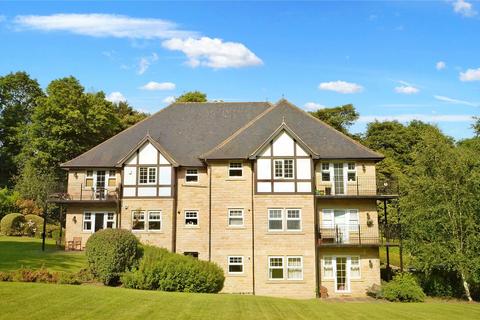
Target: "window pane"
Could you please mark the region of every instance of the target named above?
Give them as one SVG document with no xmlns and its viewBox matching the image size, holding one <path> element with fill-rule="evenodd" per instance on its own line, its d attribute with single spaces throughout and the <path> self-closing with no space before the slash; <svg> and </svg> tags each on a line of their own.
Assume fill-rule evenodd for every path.
<svg viewBox="0 0 480 320">
<path fill-rule="evenodd" d="M 322 181 L 330 181 L 330 174 L 329 172 L 325 173 L 327 172 L 322 172 Z"/>
<path fill-rule="evenodd" d="M 243 218 L 230 218 L 229 221 L 229 225 L 234 226 L 243 226 Z"/>
<path fill-rule="evenodd" d="M 112 227 L 113 229 L 114 222 L 110 221 L 107 221 L 106 227 L 111 229 Z"/>
<path fill-rule="evenodd" d="M 348 170 L 355 170 L 355 163 L 348 163 Z"/>
<path fill-rule="evenodd" d="M 132 230 L 144 230 L 145 228 L 145 217 L 144 212 L 135 212 L 133 213 L 132 224 Z"/>
<path fill-rule="evenodd" d="M 273 279 L 283 279 L 283 268 L 281 269 L 270 269 L 270 278 Z"/>
<path fill-rule="evenodd" d="M 271 267 L 283 267 L 283 259 L 281 258 L 270 258 L 270 261 L 269 262 Z"/>
<path fill-rule="evenodd" d="M 87 178 L 85 181 L 86 188 L 87 187 L 93 187 L 93 178 Z"/>
<path fill-rule="evenodd" d="M 145 167 L 140 167 L 139 170 L 139 183 L 142 184 L 146 184 L 147 182 L 147 168 Z"/>
<path fill-rule="evenodd" d="M 348 181 L 356 181 L 356 173 L 354 172 L 348 172 Z"/>
<path fill-rule="evenodd" d="M 329 163 L 322 163 L 322 170 L 329 170 Z"/>
<path fill-rule="evenodd" d="M 281 160 L 275 160 L 275 167 L 274 165 L 275 171 L 275 177 L 283 177 L 283 161 Z"/>
<path fill-rule="evenodd" d="M 288 160 L 284 160 L 284 178 L 293 178 L 293 160 L 289 159 Z"/>
<path fill-rule="evenodd" d="M 230 265 L 229 268 L 229 272 L 232 273 L 242 273 L 243 271 L 243 265 Z"/>
<path fill-rule="evenodd" d="M 287 223 L 287 229 L 290 230 L 300 230 L 301 228 L 301 224 L 299 220 L 288 220 Z"/>
<path fill-rule="evenodd" d="M 149 230 L 160 230 L 161 228 L 161 222 L 159 221 L 149 221 Z"/>
<path fill-rule="evenodd" d="M 239 169 L 230 169 L 229 172 L 229 176 L 234 177 L 241 177 L 243 173 L 243 170 Z"/>
<path fill-rule="evenodd" d="M 156 168 L 148 168 L 148 182 L 151 183 L 156 183 Z"/>
<path fill-rule="evenodd" d="M 194 226 L 198 225 L 198 213 L 193 211 L 189 211 L 185 212 L 185 224 L 190 226 Z"/>
<path fill-rule="evenodd" d="M 91 221 L 85 221 L 84 224 L 84 230 L 91 230 Z"/>
</svg>

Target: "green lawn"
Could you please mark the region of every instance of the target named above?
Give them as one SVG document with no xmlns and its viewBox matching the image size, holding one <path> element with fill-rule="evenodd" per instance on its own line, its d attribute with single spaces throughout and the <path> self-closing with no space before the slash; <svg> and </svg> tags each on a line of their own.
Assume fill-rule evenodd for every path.
<svg viewBox="0 0 480 320">
<path fill-rule="evenodd" d="M 480 304 L 471 304 L 459 302 L 434 302 L 409 304 L 393 303 L 355 303 L 327 302 L 316 300 L 295 300 L 261 297 L 220 294 L 203 294 L 169 293 L 94 286 L 90 285 L 77 286 L 23 283 L 0 283 L 0 319 L 169 319 L 327 319 L 384 319 L 480 319 Z"/>
<path fill-rule="evenodd" d="M 36 268 L 45 267 L 52 271 L 77 271 L 86 265 L 86 259 L 83 252 L 66 252 L 62 249 L 56 249 L 55 242 L 51 239 L 47 239 L 45 252 L 41 252 L 41 239 L 22 237 L 12 237 L 0 236 L 0 271 L 12 271 L 21 267 Z"/>
</svg>

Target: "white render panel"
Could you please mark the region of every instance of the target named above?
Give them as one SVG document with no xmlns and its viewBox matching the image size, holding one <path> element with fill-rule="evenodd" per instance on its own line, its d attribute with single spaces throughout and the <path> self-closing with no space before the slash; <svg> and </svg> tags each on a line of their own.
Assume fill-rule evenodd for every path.
<svg viewBox="0 0 480 320">
<path fill-rule="evenodd" d="M 132 185 L 136 184 L 136 167 L 124 167 L 123 184 L 126 185 Z"/>
<path fill-rule="evenodd" d="M 135 153 L 126 161 L 126 164 L 135 165 L 136 165 L 137 161 L 137 154 Z"/>
<path fill-rule="evenodd" d="M 148 142 L 142 146 L 139 151 L 139 164 L 157 164 L 158 158 L 157 160 L 158 150 L 150 143 Z"/>
<path fill-rule="evenodd" d="M 160 164 L 170 164 L 170 163 L 161 153 L 159 154 L 160 160 Z"/>
<path fill-rule="evenodd" d="M 157 188 L 155 187 L 141 187 L 139 188 L 138 189 L 138 195 L 139 197 L 146 196 L 156 196 L 157 190 Z"/>
<path fill-rule="evenodd" d="M 311 179 L 311 166 L 310 159 L 297 159 L 296 161 L 297 179 Z"/>
<path fill-rule="evenodd" d="M 159 184 L 171 185 L 171 174 L 172 170 L 171 167 L 159 167 Z"/>
<path fill-rule="evenodd" d="M 258 159 L 257 162 L 257 179 L 271 179 L 271 160 L 269 159 Z"/>
<path fill-rule="evenodd" d="M 159 190 L 159 196 L 171 196 L 171 187 L 160 187 Z"/>
<path fill-rule="evenodd" d="M 264 150 L 264 151 L 260 153 L 260 157 L 265 156 L 271 156 L 271 148 L 269 144 Z"/>
<path fill-rule="evenodd" d="M 257 192 L 272 192 L 271 187 L 271 183 L 269 182 L 258 182 L 257 185 Z"/>
<path fill-rule="evenodd" d="M 294 182 L 274 182 L 274 192 L 294 192 L 295 190 L 295 186 Z"/>
<path fill-rule="evenodd" d="M 302 147 L 297 143 L 296 144 L 296 155 L 299 156 L 308 156 L 308 155 Z"/>
<path fill-rule="evenodd" d="M 311 183 L 309 182 L 298 182 L 297 185 L 297 192 L 310 192 L 312 191 L 311 187 Z"/>
<path fill-rule="evenodd" d="M 124 187 L 123 190 L 123 196 L 126 197 L 134 197 L 135 195 L 135 188 L 133 187 Z"/>
<path fill-rule="evenodd" d="M 294 154 L 294 140 L 285 132 L 283 132 L 274 140 L 273 145 L 273 156 L 293 156 Z"/>
</svg>

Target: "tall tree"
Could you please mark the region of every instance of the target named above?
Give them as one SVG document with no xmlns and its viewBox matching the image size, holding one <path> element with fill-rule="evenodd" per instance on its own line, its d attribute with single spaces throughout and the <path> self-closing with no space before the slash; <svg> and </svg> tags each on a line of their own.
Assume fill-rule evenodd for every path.
<svg viewBox="0 0 480 320">
<path fill-rule="evenodd" d="M 38 98 L 44 95 L 37 81 L 33 79 L 25 72 L 16 72 L 0 77 L 0 161 L 0 186 L 12 186 L 11 178 L 18 173 L 18 164 L 16 158 L 26 142 L 26 128 L 31 120 L 31 116 L 37 104 Z"/>
<path fill-rule="evenodd" d="M 413 157 L 414 162 L 408 177 L 404 196 L 401 200 L 402 212 L 409 212 L 405 217 L 405 226 L 407 233 L 406 248 L 414 256 L 416 266 L 422 270 L 427 272 L 437 268 L 449 270 L 457 272 L 463 281 L 466 297 L 471 300 L 469 287 L 472 282 L 480 283 L 480 224 L 480 200 L 478 196 L 480 192 L 480 154 L 477 150 L 464 146 L 456 147 L 449 138 L 438 133 L 426 131 L 422 134 L 420 142 L 415 148 Z"/>
<path fill-rule="evenodd" d="M 311 113 L 312 115 L 325 122 L 344 134 L 348 134 L 348 128 L 359 118 L 359 114 L 351 103 L 337 107 L 320 109 Z"/>
<path fill-rule="evenodd" d="M 175 102 L 207 102 L 207 96 L 206 94 L 199 91 L 189 91 L 176 98 Z"/>
<path fill-rule="evenodd" d="M 127 102 L 120 101 L 122 102 L 112 104 L 114 105 L 115 113 L 119 119 L 121 128 L 123 130 L 133 125 L 149 116 L 149 114 L 137 111 Z"/>
<path fill-rule="evenodd" d="M 32 116 L 32 121 L 28 131 L 29 142 L 22 152 L 22 158 L 24 165 L 30 165 L 39 172 L 55 172 L 56 177 L 62 180 L 64 173 L 59 168 L 59 164 L 75 157 L 110 137 L 121 129 L 120 122 L 115 114 L 115 110 L 112 104 L 106 100 L 103 92 L 93 93 L 86 93 L 78 80 L 73 77 L 68 77 L 52 81 L 47 88 L 47 96 L 40 98 Z"/>
<path fill-rule="evenodd" d="M 480 117 L 473 117 L 475 121 L 476 122 L 472 125 L 473 131 L 474 129 L 475 136 L 480 137 Z"/>
</svg>

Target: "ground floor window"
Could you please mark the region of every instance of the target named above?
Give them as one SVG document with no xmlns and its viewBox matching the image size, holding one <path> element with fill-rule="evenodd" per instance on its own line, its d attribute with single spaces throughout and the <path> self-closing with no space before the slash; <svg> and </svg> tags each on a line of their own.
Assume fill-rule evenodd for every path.
<svg viewBox="0 0 480 320">
<path fill-rule="evenodd" d="M 102 229 L 112 228 L 116 228 L 116 214 L 113 212 L 103 212 L 85 211 L 83 214 L 83 232 L 95 232 Z"/>
<path fill-rule="evenodd" d="M 322 260 L 322 268 L 323 274 L 322 276 L 324 280 L 335 280 L 335 292 L 346 292 L 350 291 L 350 279 L 361 279 L 361 261 L 359 256 L 324 256 Z"/>
<path fill-rule="evenodd" d="M 243 256 L 229 256 L 228 259 L 228 273 L 231 274 L 239 274 L 243 273 L 244 263 Z"/>
<path fill-rule="evenodd" d="M 184 252 L 184 255 L 187 256 L 194 257 L 192 258 L 198 259 L 199 255 L 199 253 L 197 252 Z"/>
<path fill-rule="evenodd" d="M 160 231 L 162 227 L 162 212 L 159 210 L 154 210 L 150 211 L 132 211 L 132 230 L 137 231 Z"/>
<path fill-rule="evenodd" d="M 273 256 L 268 258 L 269 278 L 271 280 L 303 280 L 303 256 Z"/>
<path fill-rule="evenodd" d="M 185 225 L 191 227 L 193 227 L 198 226 L 199 222 L 198 211 L 191 210 L 187 210 L 186 212 L 185 210 Z"/>
</svg>

